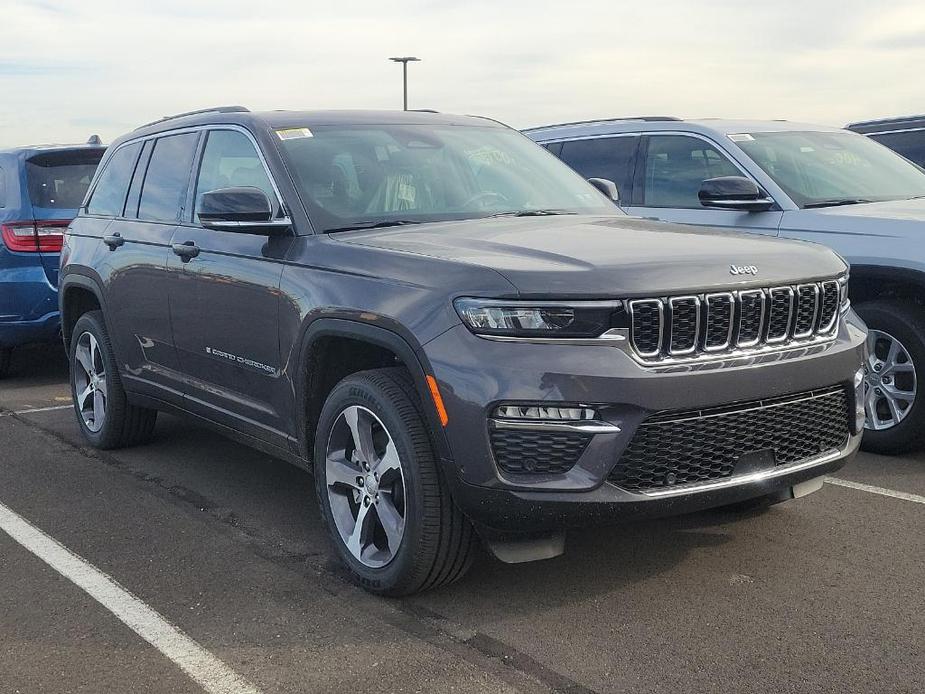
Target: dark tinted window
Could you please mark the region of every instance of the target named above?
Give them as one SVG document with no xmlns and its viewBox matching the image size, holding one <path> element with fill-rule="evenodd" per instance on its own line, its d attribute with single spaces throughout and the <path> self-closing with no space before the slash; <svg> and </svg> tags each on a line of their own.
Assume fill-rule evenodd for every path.
<svg viewBox="0 0 925 694">
<path fill-rule="evenodd" d="M 199 211 L 199 202 L 204 193 L 225 187 L 256 187 L 263 191 L 271 202 L 271 207 L 276 207 L 276 195 L 262 162 L 249 138 L 240 132 L 228 130 L 217 130 L 209 133 L 201 162 L 196 189 L 196 210 Z"/>
<path fill-rule="evenodd" d="M 585 178 L 602 178 L 612 180 L 617 186 L 621 199 L 628 201 L 633 177 L 638 136 L 623 136 L 590 139 L 567 142 L 563 145 L 560 156 L 562 159 Z"/>
<path fill-rule="evenodd" d="M 177 221 L 186 196 L 191 164 L 194 156 L 198 133 L 188 133 L 160 138 L 156 141 L 145 176 L 140 202 L 138 215 L 139 219 L 168 222 Z"/>
<path fill-rule="evenodd" d="M 645 162 L 644 206 L 701 209 L 698 193 L 703 180 L 723 176 L 742 176 L 741 171 L 723 154 L 716 148 L 702 139 L 680 135 L 658 135 L 650 137 Z"/>
<path fill-rule="evenodd" d="M 31 157 L 26 163 L 27 179 L 30 199 L 34 207 L 49 209 L 76 209 L 81 205 L 103 153 L 102 149 L 47 152 Z"/>
<path fill-rule="evenodd" d="M 873 135 L 871 138 L 892 149 L 920 166 L 925 166 L 925 130 L 913 130 L 915 131 L 900 132 L 877 135 Z"/>
<path fill-rule="evenodd" d="M 119 148 L 111 157 L 102 172 L 89 202 L 87 210 L 89 214 L 105 216 L 122 216 L 126 193 L 133 173 L 140 148 L 140 144 L 136 143 Z"/>
</svg>

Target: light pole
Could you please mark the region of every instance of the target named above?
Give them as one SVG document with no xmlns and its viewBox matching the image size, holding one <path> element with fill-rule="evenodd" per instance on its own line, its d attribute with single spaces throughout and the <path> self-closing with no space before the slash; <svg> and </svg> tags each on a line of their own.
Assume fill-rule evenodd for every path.
<svg viewBox="0 0 925 694">
<path fill-rule="evenodd" d="M 397 63 L 402 63 L 403 67 L 403 110 L 408 111 L 407 67 L 409 62 L 420 62 L 420 58 L 408 56 L 409 57 L 392 57 L 388 59 Z"/>
</svg>

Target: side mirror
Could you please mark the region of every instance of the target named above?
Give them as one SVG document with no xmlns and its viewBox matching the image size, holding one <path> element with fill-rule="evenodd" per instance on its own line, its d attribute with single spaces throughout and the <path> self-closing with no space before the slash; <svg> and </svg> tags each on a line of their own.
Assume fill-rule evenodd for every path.
<svg viewBox="0 0 925 694">
<path fill-rule="evenodd" d="M 199 203 L 198 218 L 204 227 L 218 230 L 272 236 L 285 233 L 291 226 L 291 221 L 287 219 L 273 219 L 272 207 L 265 193 L 257 187 L 230 187 L 210 191 L 202 195 Z"/>
<path fill-rule="evenodd" d="M 609 179 L 597 178 L 589 178 L 588 181 L 590 183 L 612 201 L 612 202 L 617 203 L 619 202 L 619 192 L 615 183 Z"/>
<path fill-rule="evenodd" d="M 704 180 L 701 185 L 698 196 L 702 206 L 713 208 L 746 211 L 766 211 L 774 205 L 774 201 L 763 193 L 756 183 L 750 179 L 742 176 L 725 176 Z"/>
</svg>

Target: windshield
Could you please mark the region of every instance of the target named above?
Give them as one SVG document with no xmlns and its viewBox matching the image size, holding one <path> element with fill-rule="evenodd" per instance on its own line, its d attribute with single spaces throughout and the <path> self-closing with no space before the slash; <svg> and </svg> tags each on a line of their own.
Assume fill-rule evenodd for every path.
<svg viewBox="0 0 925 694">
<path fill-rule="evenodd" d="M 789 131 L 730 135 L 732 139 L 802 208 L 876 201 L 908 199 L 925 195 L 925 172 L 887 148 L 861 135 L 845 132 L 803 132 Z"/>
<path fill-rule="evenodd" d="M 286 129 L 277 132 L 299 189 L 319 232 L 395 224 L 468 219 L 507 214 L 620 214 L 619 210 L 592 186 L 541 147 L 515 131 L 496 127 L 438 125 L 381 125 L 337 126 Z"/>
</svg>

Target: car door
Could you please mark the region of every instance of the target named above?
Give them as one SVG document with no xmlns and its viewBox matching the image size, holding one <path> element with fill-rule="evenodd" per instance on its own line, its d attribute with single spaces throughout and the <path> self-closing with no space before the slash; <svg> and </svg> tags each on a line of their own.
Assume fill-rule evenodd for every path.
<svg viewBox="0 0 925 694">
<path fill-rule="evenodd" d="M 643 137 L 640 147 L 632 200 L 623 207 L 631 215 L 673 222 L 703 226 L 730 227 L 758 233 L 777 235 L 783 212 L 775 209 L 761 212 L 754 212 L 706 208 L 700 204 L 698 193 L 703 180 L 723 176 L 749 176 L 713 143 L 702 137 L 689 134 L 651 134 Z"/>
<path fill-rule="evenodd" d="M 167 264 L 171 241 L 179 218 L 198 137 L 198 133 L 184 133 L 128 144 L 115 153 L 101 176 L 88 204 L 88 215 L 113 215 L 100 240 L 102 260 L 98 267 L 106 285 L 106 319 L 114 340 L 123 380 L 127 389 L 178 404 L 182 399 L 177 357 L 170 323 Z"/>
<path fill-rule="evenodd" d="M 185 375 L 186 407 L 194 412 L 278 445 L 287 445 L 280 414 L 285 399 L 278 334 L 279 288 L 284 258 L 293 238 L 208 229 L 198 223 L 198 203 L 204 193 L 225 187 L 250 186 L 262 189 L 277 210 L 281 203 L 253 138 L 242 130 L 218 127 L 205 133 L 190 199 L 191 212 L 177 230 L 169 263 L 173 279 L 170 296 L 173 331 L 181 368 Z"/>
<path fill-rule="evenodd" d="M 633 186 L 638 147 L 640 139 L 639 135 L 626 135 L 607 136 L 573 140 L 559 143 L 556 150 L 550 149 L 572 168 L 585 178 L 603 178 L 613 181 L 617 187 L 621 206 L 629 205 L 633 196 Z"/>
</svg>

